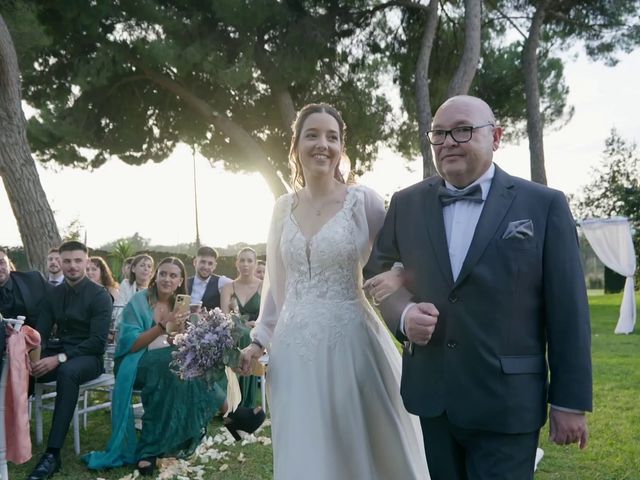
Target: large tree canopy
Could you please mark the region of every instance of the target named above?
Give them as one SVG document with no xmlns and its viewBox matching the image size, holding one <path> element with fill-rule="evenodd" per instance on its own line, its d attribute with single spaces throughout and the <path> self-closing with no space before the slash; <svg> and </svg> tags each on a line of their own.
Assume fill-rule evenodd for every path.
<svg viewBox="0 0 640 480">
<path fill-rule="evenodd" d="M 276 195 L 284 191 L 288 172 L 287 155 L 290 127 L 296 110 L 310 101 L 328 101 L 342 110 L 349 128 L 348 154 L 358 172 L 368 167 L 383 143 L 408 156 L 429 155 L 424 135 L 432 110 L 450 95 L 468 90 L 488 100 L 515 138 L 523 134 L 526 116 L 525 74 L 520 59 L 523 42 L 505 43 L 505 31 L 518 26 L 513 13 L 520 10 L 526 19 L 535 12 L 535 3 L 522 0 L 485 2 L 482 16 L 477 0 L 456 0 L 421 2 L 410 0 L 219 0 L 215 2 L 183 2 L 175 0 L 140 0 L 125 2 L 32 2 L 49 45 L 31 51 L 22 65 L 26 100 L 40 112 L 30 120 L 29 137 L 32 147 L 42 160 L 95 168 L 114 155 L 131 164 L 164 160 L 179 142 L 186 142 L 214 162 L 222 161 L 228 170 L 260 171 Z M 545 48 L 537 51 L 537 83 L 545 126 L 570 119 L 561 62 L 551 54 L 549 36 L 572 38 L 578 26 L 591 52 L 607 55 L 619 18 L 609 17 L 611 28 L 596 24 L 590 37 L 584 24 L 608 16 L 613 4 L 627 8 L 638 0 L 613 0 L 598 18 L 595 0 L 587 8 L 570 8 L 567 0 L 546 21 L 549 25 L 543 38 Z M 392 114 L 391 81 L 400 88 L 400 111 Z M 481 32 L 479 59 L 476 39 Z"/>
<path fill-rule="evenodd" d="M 307 102 L 320 100 L 333 103 L 344 112 L 348 124 L 359 126 L 349 138 L 348 155 L 359 165 L 368 165 L 380 145 L 394 132 L 387 99 L 383 96 L 377 76 L 371 73 L 379 61 L 379 55 L 349 47 L 343 40 L 353 38 L 355 17 L 360 18 L 363 1 L 283 2 L 272 0 L 197 2 L 146 0 L 127 2 L 70 2 L 50 1 L 39 7 L 39 18 L 51 40 L 51 47 L 41 51 L 35 65 L 24 70 L 25 98 L 41 113 L 30 121 L 30 141 L 43 160 L 73 165 L 98 167 L 112 154 L 131 164 L 164 160 L 179 141 L 192 145 L 213 161 L 223 161 L 228 169 L 260 170 L 276 194 L 284 190 L 277 173 L 287 172 L 287 144 L 295 110 Z"/>
<path fill-rule="evenodd" d="M 367 168 L 383 143 L 410 157 L 421 151 L 416 118 L 422 118 L 420 131 L 427 129 L 431 111 L 451 92 L 467 88 L 472 69 L 462 69 L 465 57 L 473 64 L 477 51 L 468 40 L 477 34 L 478 2 L 446 1 L 438 20 L 416 1 L 335 0 L 309 1 L 297 0 L 224 0 L 204 3 L 161 0 L 142 0 L 127 2 L 36 2 L 38 17 L 50 44 L 29 54 L 23 68 L 26 100 L 40 112 L 29 121 L 30 144 L 42 160 L 95 168 L 114 155 L 131 164 L 164 160 L 180 141 L 193 146 L 213 162 L 222 161 L 228 170 L 261 171 L 275 195 L 284 191 L 288 171 L 287 149 L 294 112 L 308 101 L 329 101 L 341 109 L 349 126 L 348 153 L 357 172 Z M 524 99 L 490 81 L 494 77 L 522 79 L 515 63 L 492 61 L 500 55 L 510 55 L 496 41 L 506 30 L 493 22 L 482 36 L 484 53 L 472 92 L 510 106 L 509 117 L 515 124 L 524 118 Z M 428 64 L 430 97 L 418 116 L 420 91 L 416 91 L 417 68 L 425 22 L 438 21 Z M 390 81 L 400 87 L 403 108 L 399 115 L 391 115 Z M 561 69 L 547 68 L 550 90 L 563 93 Z M 564 101 L 561 94 L 549 102 Z M 465 6 L 477 8 L 466 15 Z"/>
<path fill-rule="evenodd" d="M 529 145 L 532 180 L 546 185 L 546 171 L 544 158 L 543 133 L 545 128 L 558 119 L 556 107 L 550 113 L 545 106 L 544 94 L 543 63 L 550 51 L 568 49 L 577 41 L 583 42 L 587 53 L 592 59 L 603 59 L 609 64 L 615 64 L 617 52 L 628 51 L 640 42 L 640 25 L 638 18 L 640 1 L 636 0 L 491 0 L 490 4 L 522 37 L 520 62 L 526 103 L 527 133 Z M 570 119 L 571 109 L 567 113 Z"/>
</svg>

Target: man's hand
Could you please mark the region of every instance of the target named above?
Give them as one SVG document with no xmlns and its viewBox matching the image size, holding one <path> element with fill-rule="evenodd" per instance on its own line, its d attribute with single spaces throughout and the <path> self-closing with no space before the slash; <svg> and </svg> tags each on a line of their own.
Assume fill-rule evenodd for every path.
<svg viewBox="0 0 640 480">
<path fill-rule="evenodd" d="M 580 449 L 586 448 L 588 441 L 588 430 L 585 413 L 576 413 L 563 411 L 550 407 L 550 416 L 549 437 L 550 441 L 560 445 L 566 445 L 574 443 L 579 443 Z"/>
<path fill-rule="evenodd" d="M 429 342 L 436 326 L 439 313 L 434 304 L 422 302 L 412 306 L 406 313 L 404 319 L 404 329 L 406 337 L 412 342 L 418 345 L 423 346 Z"/>
<path fill-rule="evenodd" d="M 38 377 L 42 376 L 58 367 L 60 364 L 58 359 L 56 355 L 52 356 L 46 357 L 38 361 L 31 364 L 32 368 L 32 374 L 34 377 Z"/>
</svg>

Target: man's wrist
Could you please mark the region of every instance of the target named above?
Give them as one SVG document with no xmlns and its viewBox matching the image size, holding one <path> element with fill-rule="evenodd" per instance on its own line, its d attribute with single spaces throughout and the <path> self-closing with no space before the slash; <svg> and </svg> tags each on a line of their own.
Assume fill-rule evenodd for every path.
<svg viewBox="0 0 640 480">
<path fill-rule="evenodd" d="M 565 407 L 555 406 L 557 405 L 550 404 L 550 408 L 557 411 L 569 413 L 585 415 L 586 413 L 585 411 L 573 409 Z"/>
<path fill-rule="evenodd" d="M 399 326 L 399 329 L 402 334 L 406 336 L 405 329 L 405 318 L 408 311 L 412 306 L 416 305 L 416 303 L 412 302 L 410 302 L 404 309 L 401 315 Z"/>
</svg>

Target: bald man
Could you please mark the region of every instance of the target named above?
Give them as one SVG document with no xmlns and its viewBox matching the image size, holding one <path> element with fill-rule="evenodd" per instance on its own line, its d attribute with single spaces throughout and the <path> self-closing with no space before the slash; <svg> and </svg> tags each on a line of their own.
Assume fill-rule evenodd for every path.
<svg viewBox="0 0 640 480">
<path fill-rule="evenodd" d="M 540 429 L 545 422 L 549 403 L 550 437 L 555 443 L 586 445 L 588 435 L 585 412 L 592 409 L 592 390 L 589 313 L 584 278 L 580 261 L 575 224 L 563 193 L 507 174 L 493 163 L 494 152 L 499 148 L 502 133 L 489 106 L 478 97 L 460 96 L 447 100 L 436 112 L 429 137 L 438 174 L 395 194 L 365 270 L 366 277 L 389 269 L 397 261 L 405 266 L 405 285 L 380 305 L 384 317 L 393 332 L 404 342 L 402 392 L 407 409 L 420 417 L 432 480 L 483 479 L 520 480 L 533 478 L 534 462 Z"/>
</svg>

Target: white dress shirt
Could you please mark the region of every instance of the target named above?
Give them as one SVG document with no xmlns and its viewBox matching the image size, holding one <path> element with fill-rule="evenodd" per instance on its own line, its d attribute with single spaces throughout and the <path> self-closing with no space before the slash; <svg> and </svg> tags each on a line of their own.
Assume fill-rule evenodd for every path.
<svg viewBox="0 0 640 480">
<path fill-rule="evenodd" d="M 49 283 L 55 286 L 61 284 L 64 279 L 64 275 L 62 273 L 57 276 L 55 276 L 49 275 L 48 279 L 48 283 Z"/>
<path fill-rule="evenodd" d="M 495 165 L 492 163 L 488 170 L 480 177 L 463 190 L 479 184 L 482 190 L 482 203 L 465 200 L 460 200 L 443 207 L 443 214 L 448 248 L 451 267 L 454 281 L 456 280 L 460 272 L 473 238 L 477 224 L 490 189 L 492 180 L 495 172 Z M 444 181 L 447 189 L 457 191 L 461 191 L 448 182 Z"/>
<path fill-rule="evenodd" d="M 192 287 L 191 294 L 191 302 L 196 303 L 201 302 L 206 289 L 208 283 L 211 277 L 210 275 L 206 280 L 202 280 L 198 275 L 195 275 Z M 218 283 L 218 289 L 220 293 L 225 285 L 232 282 L 233 280 L 225 276 L 219 276 Z"/>
</svg>

